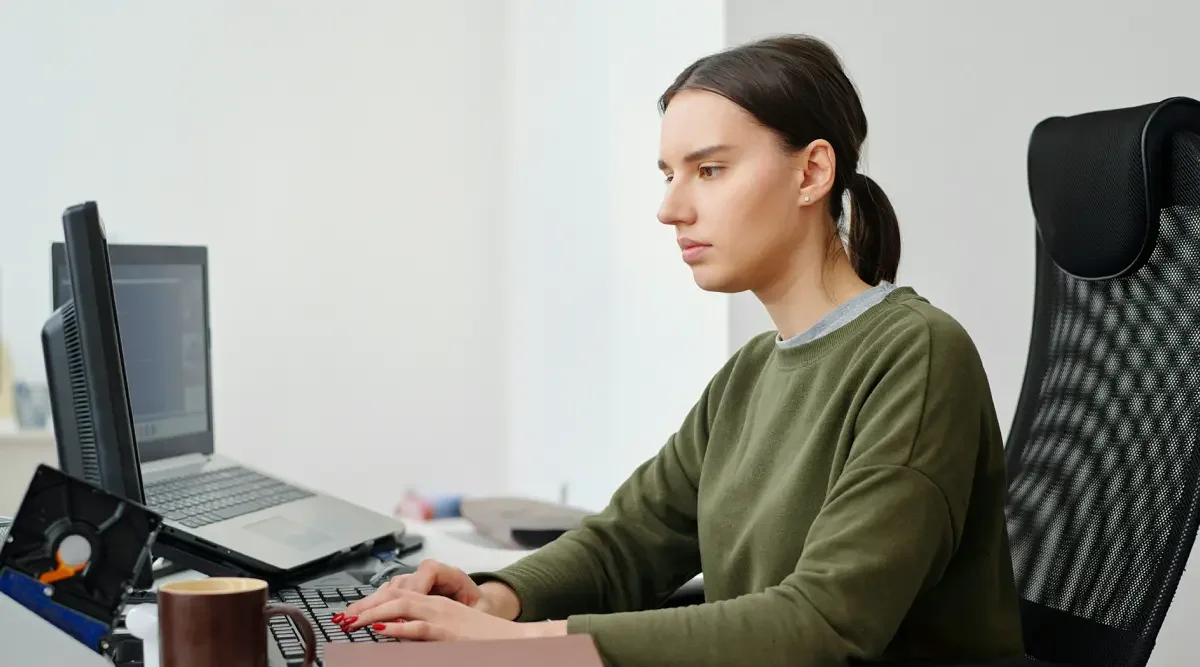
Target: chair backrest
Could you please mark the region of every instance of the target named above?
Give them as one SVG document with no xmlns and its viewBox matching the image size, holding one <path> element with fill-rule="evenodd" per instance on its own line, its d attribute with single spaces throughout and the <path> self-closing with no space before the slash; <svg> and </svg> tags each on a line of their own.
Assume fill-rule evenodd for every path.
<svg viewBox="0 0 1200 667">
<path fill-rule="evenodd" d="M 1043 120 L 1033 131 L 1028 150 L 1029 188 L 1037 224 L 1035 312 L 1026 373 L 1007 447 L 1010 482 L 1008 520 L 1027 648 L 1033 658 L 1088 667 L 1140 667 L 1146 663 L 1192 547 L 1200 517 L 1200 102 L 1174 97 L 1157 104 Z"/>
</svg>

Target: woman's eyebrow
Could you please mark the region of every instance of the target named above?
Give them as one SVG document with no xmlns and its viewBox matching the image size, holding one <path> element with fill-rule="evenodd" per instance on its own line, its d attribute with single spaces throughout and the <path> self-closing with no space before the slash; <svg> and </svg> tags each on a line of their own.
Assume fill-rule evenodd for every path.
<svg viewBox="0 0 1200 667">
<path fill-rule="evenodd" d="M 684 164 L 695 162 L 712 156 L 731 147 L 725 144 L 716 144 L 692 151 L 684 156 L 683 161 Z M 660 158 L 658 161 L 658 168 L 664 171 L 667 167 L 666 162 Z"/>
</svg>

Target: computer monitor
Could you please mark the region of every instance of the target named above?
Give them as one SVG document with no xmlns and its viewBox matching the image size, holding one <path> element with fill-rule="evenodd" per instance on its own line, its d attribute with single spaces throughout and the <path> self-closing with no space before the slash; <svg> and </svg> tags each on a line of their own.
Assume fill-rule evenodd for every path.
<svg viewBox="0 0 1200 667">
<path fill-rule="evenodd" d="M 123 356 L 139 457 L 142 464 L 187 454 L 212 455 L 214 450 L 208 311 L 208 259 L 206 246 L 131 244 L 109 244 L 108 253 L 117 313 L 121 326 Z M 68 269 L 65 244 L 52 244 L 51 261 L 53 307 L 58 308 L 72 297 L 71 273 Z"/>
<path fill-rule="evenodd" d="M 71 276 L 71 298 L 54 311 L 43 327 L 41 337 L 58 452 L 60 470 L 119 496 L 144 504 L 140 465 L 128 392 L 105 231 L 95 202 L 87 202 L 67 208 L 62 216 L 66 265 Z"/>
</svg>

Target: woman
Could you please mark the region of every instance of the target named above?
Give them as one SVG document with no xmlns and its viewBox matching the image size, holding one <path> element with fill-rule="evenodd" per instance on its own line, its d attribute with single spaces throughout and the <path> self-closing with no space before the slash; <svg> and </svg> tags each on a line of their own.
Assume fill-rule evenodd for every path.
<svg viewBox="0 0 1200 667">
<path fill-rule="evenodd" d="M 960 325 L 907 288 L 893 286 L 901 248 L 895 213 L 880 187 L 855 169 L 868 127 L 857 93 L 830 48 L 809 36 L 788 36 L 759 41 L 703 58 L 684 70 L 662 96 L 661 167 L 668 183 L 658 219 L 675 229 L 682 256 L 702 289 L 721 292 L 751 291 L 765 306 L 778 330 L 752 339 L 715 375 L 678 431 L 616 491 L 608 508 L 562 538 L 500 572 L 468 575 L 450 566 L 428 561 L 335 619 L 349 629 L 372 625 L 383 634 L 415 639 L 471 639 L 591 633 L 607 662 L 616 665 L 834 665 L 853 657 L 990 659 L 1023 654 L 1004 512 L 1006 481 L 1001 435 L 984 371 L 972 342 Z M 684 608 L 657 609 L 669 594 L 698 573 L 703 573 L 707 603 Z M 838 228 L 849 217 L 845 243 Z"/>
</svg>

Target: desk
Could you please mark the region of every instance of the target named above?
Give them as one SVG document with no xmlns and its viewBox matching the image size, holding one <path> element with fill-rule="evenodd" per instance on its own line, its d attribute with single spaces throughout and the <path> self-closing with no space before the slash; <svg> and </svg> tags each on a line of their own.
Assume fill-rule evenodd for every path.
<svg viewBox="0 0 1200 667">
<path fill-rule="evenodd" d="M 443 519 L 428 521 L 405 519 L 408 530 L 425 538 L 422 549 L 404 558 L 404 562 L 414 565 L 427 558 L 437 560 L 467 571 L 488 571 L 502 568 L 529 554 L 531 550 L 511 550 L 495 546 L 477 533 L 470 522 L 464 519 Z M 0 645 L 0 653 L 6 660 L 15 658 L 13 665 L 43 665 L 47 667 L 75 667 L 112 665 L 106 659 L 95 660 L 98 656 L 81 653 L 71 640 L 54 629 L 45 626 L 36 628 L 46 636 L 39 641 L 8 641 L 6 645 Z M 698 576 L 682 588 L 676 599 L 681 603 L 699 601 L 694 597 L 702 593 L 702 576 Z M 155 583 L 203 578 L 203 574 L 189 570 L 162 577 Z M 53 653 L 46 650 L 51 644 L 55 647 Z M 60 649 L 64 654 L 60 660 L 57 654 Z M 6 636 L 0 628 L 0 639 Z"/>
<path fill-rule="evenodd" d="M 404 519 L 410 531 L 424 536 L 425 542 L 422 550 L 404 558 L 404 562 L 415 565 L 427 557 L 470 572 L 498 570 L 533 552 L 533 550 L 510 550 L 497 547 L 480 535 L 468 520 L 462 519 L 441 519 L 427 522 Z M 679 589 L 666 604 L 671 605 L 693 604 L 703 602 L 703 574 L 698 574 Z"/>
<path fill-rule="evenodd" d="M 533 550 L 513 550 L 497 547 L 480 535 L 469 521 L 459 518 L 428 521 L 405 519 L 408 531 L 422 536 L 425 542 L 420 550 L 400 560 L 414 566 L 424 559 L 436 560 L 468 572 L 491 571 L 500 569 L 533 552 Z M 703 575 L 699 574 L 684 585 L 667 604 L 685 604 L 701 602 L 703 594 Z M 205 576 L 194 571 L 188 570 L 160 578 L 156 583 L 199 578 Z"/>
<path fill-rule="evenodd" d="M 532 552 L 528 550 L 509 550 L 492 545 L 476 531 L 470 522 L 464 519 L 443 519 L 424 521 L 405 518 L 405 523 L 409 532 L 420 535 L 424 538 L 424 544 L 419 551 L 404 557 L 401 561 L 415 566 L 423 559 L 437 560 L 469 572 L 497 570 L 504 567 Z M 155 583 L 200 578 L 205 575 L 188 570 L 163 577 Z"/>
<path fill-rule="evenodd" d="M 0 603 L 0 614 L 6 614 L 9 621 L 15 619 L 19 621 L 15 627 L 0 627 L 0 654 L 5 665 L 37 665 L 41 667 L 103 667 L 112 663 L 90 652 L 54 628 L 4 598 Z M 461 519 L 426 521 L 405 520 L 409 530 L 425 537 L 423 549 L 403 560 L 414 565 L 424 558 L 433 558 L 469 571 L 500 569 L 530 552 L 522 550 L 509 550 L 492 546 L 476 533 L 468 521 Z M 203 578 L 203 574 L 188 570 L 164 577 L 155 584 L 170 581 Z"/>
</svg>

